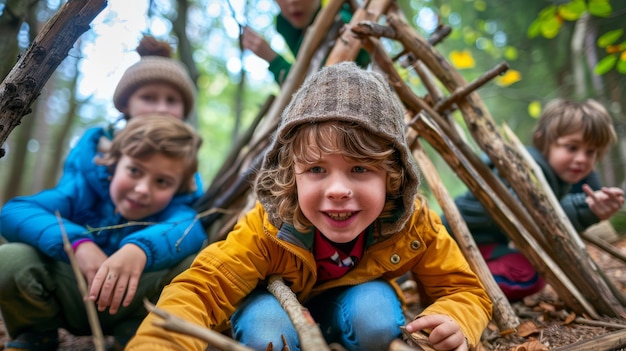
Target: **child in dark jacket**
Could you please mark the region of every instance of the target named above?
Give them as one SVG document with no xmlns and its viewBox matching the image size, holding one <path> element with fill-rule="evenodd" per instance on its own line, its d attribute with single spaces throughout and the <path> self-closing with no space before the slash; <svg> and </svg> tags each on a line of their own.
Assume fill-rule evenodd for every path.
<svg viewBox="0 0 626 351">
<path fill-rule="evenodd" d="M 321 8 L 321 0 L 275 0 L 280 9 L 280 13 L 276 18 L 276 29 L 278 33 L 282 35 L 292 54 L 297 55 L 303 40 L 307 28 L 311 25 Z M 274 79 L 278 84 L 282 84 L 286 78 L 292 65 L 287 59 L 275 52 L 265 40 L 250 28 L 246 26 L 243 28 L 242 39 L 242 44 L 245 49 L 249 49 L 259 57 L 270 63 L 268 69 L 273 73 Z M 351 22 L 352 14 L 347 3 L 340 9 L 339 20 L 336 24 L 343 24 Z M 370 61 L 369 55 L 363 50 L 361 50 L 354 61 L 362 67 L 366 67 Z M 330 31 L 337 36 L 339 28 L 335 28 Z M 319 65 L 323 63 L 321 59 Z"/>
<path fill-rule="evenodd" d="M 282 115 L 282 121 L 266 154 L 255 183 L 255 192 L 259 200 L 255 207 L 243 216 L 226 238 L 203 249 L 189 269 L 182 273 L 165 288 L 156 306 L 191 323 L 218 330 L 231 323 L 234 339 L 256 350 L 265 350 L 270 342 L 277 349 L 299 350 L 298 336 L 288 316 L 266 285 L 271 276 L 281 277 L 316 321 L 328 343 L 339 343 L 349 350 L 386 350 L 393 339 L 401 337 L 401 327 L 405 326 L 410 333 L 428 329 L 430 341 L 437 350 L 468 350 L 468 345 L 476 345 L 491 316 L 492 305 L 481 283 L 472 271 L 457 245 L 442 225 L 439 218 L 418 195 L 419 173 L 405 139 L 404 110 L 385 79 L 378 73 L 364 71 L 350 61 L 324 68 L 306 80 Z M 206 350 L 207 344 L 193 337 L 164 330 L 154 324 L 159 317 L 150 312 L 126 350 Z M 416 318 L 404 321 L 402 294 L 394 279 L 412 271 L 430 303 Z"/>
<path fill-rule="evenodd" d="M 58 184 L 55 188 L 33 195 L 14 198 L 6 203 L 0 213 L 0 233 L 10 242 L 0 246 L 0 310 L 10 339 L 5 350 L 57 350 L 59 343 L 57 329 L 62 327 L 77 335 L 85 335 L 91 332 L 81 294 L 64 250 L 62 233 L 66 233 L 74 251 L 78 266 L 89 286 L 89 298 L 96 302 L 104 335 L 114 334 L 118 347 L 123 347 L 146 314 L 142 303 L 143 297 L 155 301 L 164 285 L 171 279 L 170 270 L 186 257 L 200 250 L 206 236 L 202 227 L 195 219 L 196 213 L 190 206 L 194 199 L 192 188 L 198 164 L 197 152 L 202 140 L 195 131 L 181 120 L 155 115 L 131 120 L 125 128 L 116 135 L 108 152 L 95 161 L 94 172 L 90 177 L 76 176 Z"/>
<path fill-rule="evenodd" d="M 564 211 L 576 230 L 580 232 L 601 220 L 607 219 L 614 215 L 624 204 L 624 191 L 616 187 L 600 187 L 597 175 L 593 171 L 595 164 L 603 157 L 610 145 L 616 141 L 616 136 L 609 113 L 603 106 L 594 100 L 580 102 L 558 99 L 547 105 L 535 128 L 533 138 L 533 147 L 527 148 L 530 154 L 540 167 L 551 189 L 559 200 Z M 516 301 L 541 290 L 546 284 L 525 256 L 516 249 L 508 237 L 488 214 L 474 194 L 469 191 L 455 198 L 455 203 L 465 221 L 497 283 L 509 300 Z M 571 192 L 572 186 L 585 179 L 593 180 L 592 184 L 582 184 L 580 192 Z M 488 166 L 497 172 L 493 164 L 487 159 Z M 448 226 L 447 220 L 443 218 L 444 224 Z"/>
</svg>

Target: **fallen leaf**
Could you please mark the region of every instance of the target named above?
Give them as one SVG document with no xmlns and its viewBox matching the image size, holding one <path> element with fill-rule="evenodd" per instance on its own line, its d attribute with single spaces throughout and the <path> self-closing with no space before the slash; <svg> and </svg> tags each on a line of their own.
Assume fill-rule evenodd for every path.
<svg viewBox="0 0 626 351">
<path fill-rule="evenodd" d="M 567 325 L 573 322 L 576 318 L 576 314 L 572 312 L 566 318 L 564 322 L 565 325 Z"/>
<path fill-rule="evenodd" d="M 530 341 L 518 346 L 513 349 L 515 351 L 549 351 L 549 349 L 547 346 L 536 340 L 532 340 L 534 341 Z"/>
<path fill-rule="evenodd" d="M 527 337 L 531 335 L 539 332 L 540 330 L 535 324 L 534 322 L 530 321 L 526 321 L 519 325 L 517 329 L 517 334 L 522 337 Z"/>
</svg>

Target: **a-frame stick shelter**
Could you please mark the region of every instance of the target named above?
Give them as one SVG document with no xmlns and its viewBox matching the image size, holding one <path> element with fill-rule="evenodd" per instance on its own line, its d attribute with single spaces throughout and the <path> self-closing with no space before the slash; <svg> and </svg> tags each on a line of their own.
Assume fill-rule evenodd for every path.
<svg viewBox="0 0 626 351">
<path fill-rule="evenodd" d="M 486 209 L 545 279 L 552 285 L 568 307 L 578 313 L 598 319 L 601 315 L 624 317 L 623 299 L 589 256 L 568 219 L 549 202 L 546 192 L 536 180 L 536 176 L 524 159 L 500 134 L 495 123 L 475 90 L 494 76 L 488 71 L 479 81 L 467 83 L 428 40 L 421 37 L 406 21 L 393 0 L 370 0 L 357 7 L 349 27 L 336 42 L 325 65 L 354 59 L 359 49 L 364 48 L 370 52 L 373 60 L 373 68 L 386 75 L 411 117 L 408 122 L 409 132 L 428 143 L 439 153 L 458 176 L 477 196 Z M 257 142 L 268 139 L 278 122 L 280 114 L 299 85 L 303 82 L 308 60 L 312 56 L 335 15 L 344 1 L 330 0 L 307 32 L 295 63 L 278 96 L 255 135 Z M 447 116 L 454 109 L 458 109 L 476 142 L 497 166 L 500 173 L 513 187 L 518 197 L 513 195 L 487 167 L 459 135 Z M 494 319 L 502 331 L 515 328 L 518 322 L 508 302 L 484 273 L 479 273 L 495 303 Z M 428 91 L 426 96 L 420 97 L 399 77 L 396 61 L 402 56 L 410 57 L 417 73 Z M 454 233 L 469 261 L 476 267 L 485 267 L 470 236 L 464 229 L 454 229 Z M 401 43 L 404 51 L 396 57 L 390 57 L 378 40 L 382 36 Z M 449 208 L 450 199 L 443 196 L 438 199 L 447 217 L 458 218 Z M 242 152 L 237 157 L 250 160 L 258 159 L 264 149 L 256 147 L 256 154 Z M 248 181 L 254 177 L 245 166 L 239 170 L 240 177 L 245 174 Z M 202 205 L 205 210 L 212 208 L 210 202 L 221 197 L 216 193 L 214 199 L 207 199 Z M 251 201 L 240 201 L 236 212 L 249 207 Z M 249 190 L 249 182 L 240 182 L 236 185 Z M 507 69 L 504 65 L 493 70 L 497 73 Z M 386 19 L 386 26 L 378 24 L 380 18 Z M 443 86 L 447 92 L 436 91 L 437 86 Z M 413 152 L 423 156 L 417 145 Z M 454 228 L 463 228 L 461 224 L 454 223 Z M 228 230 L 222 227 L 220 233 L 225 234 Z M 207 221 L 206 226 L 210 227 L 215 223 Z"/>
</svg>

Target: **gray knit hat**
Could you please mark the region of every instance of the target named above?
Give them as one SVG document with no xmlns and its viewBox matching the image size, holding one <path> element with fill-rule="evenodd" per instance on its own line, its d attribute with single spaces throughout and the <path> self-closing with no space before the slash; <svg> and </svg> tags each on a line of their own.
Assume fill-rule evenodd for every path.
<svg viewBox="0 0 626 351">
<path fill-rule="evenodd" d="M 405 173 L 404 185 L 400 192 L 403 196 L 403 211 L 395 221 L 381 224 L 381 235 L 387 235 L 395 233 L 401 229 L 412 214 L 419 183 L 419 172 L 415 161 L 407 145 L 405 134 L 404 110 L 398 99 L 391 90 L 388 83 L 381 74 L 361 69 L 353 62 L 343 62 L 322 69 L 309 77 L 295 94 L 283 113 L 281 123 L 263 160 L 262 169 L 272 169 L 278 166 L 279 146 L 276 141 L 278 136 L 282 137 L 301 125 L 308 123 L 319 123 L 327 121 L 340 121 L 353 123 L 380 137 L 388 140 L 390 146 L 395 148 L 399 153 Z M 260 191 L 258 198 L 266 210 L 273 225 L 280 227 L 281 221 L 276 214 L 277 205 L 272 195 Z"/>
<path fill-rule="evenodd" d="M 140 60 L 131 66 L 125 71 L 114 92 L 113 99 L 115 107 L 121 111 L 126 108 L 130 97 L 138 88 L 145 84 L 153 82 L 164 82 L 172 85 L 179 89 L 183 97 L 185 118 L 188 118 L 193 110 L 195 104 L 196 90 L 195 86 L 191 79 L 185 66 L 178 61 L 168 56 L 172 54 L 167 52 L 163 53 L 163 48 L 157 46 L 163 44 L 150 37 L 144 37 L 136 50 L 142 55 Z M 147 42 L 155 48 L 145 48 Z"/>
</svg>

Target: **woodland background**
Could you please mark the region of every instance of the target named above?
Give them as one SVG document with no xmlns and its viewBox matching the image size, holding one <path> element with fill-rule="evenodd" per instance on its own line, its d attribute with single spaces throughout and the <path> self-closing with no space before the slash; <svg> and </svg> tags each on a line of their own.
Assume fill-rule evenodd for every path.
<svg viewBox="0 0 626 351">
<path fill-rule="evenodd" d="M 51 78 L 33 106 L 33 110 L 11 134 L 3 147 L 7 153 L 0 160 L 0 205 L 15 196 L 33 193 L 54 186 L 60 175 L 63 161 L 69 150 L 87 128 L 116 120 L 120 115 L 111 104 L 112 92 L 124 70 L 139 58 L 134 50 L 143 32 L 172 43 L 180 60 L 187 65 L 199 91 L 195 114 L 192 120 L 205 140 L 201 153 L 201 172 L 205 187 L 209 186 L 234 140 L 246 130 L 269 95 L 277 95 L 280 89 L 266 69 L 266 64 L 251 53 L 239 50 L 238 24 L 246 24 L 265 36 L 275 49 L 289 57 L 288 50 L 272 25 L 279 8 L 273 0 L 191 0 L 109 0 L 108 5 L 92 23 L 92 29 L 83 34 Z M 467 80 L 471 81 L 501 62 L 507 62 L 511 69 L 478 91 L 496 122 L 509 125 L 524 143 L 530 143 L 532 129 L 545 103 L 556 97 L 579 99 L 591 97 L 601 101 L 612 113 L 619 141 L 597 168 L 606 184 L 626 188 L 626 0 L 399 0 L 398 4 L 417 31 L 427 39 L 439 24 L 449 25 L 453 32 L 437 48 Z M 65 2 L 58 0 L 0 0 L 0 78 L 5 77 L 42 26 Z M 466 187 L 426 144 L 443 182 L 453 196 L 462 192 Z M 116 50 L 102 51 L 103 37 L 117 27 L 115 35 L 123 44 Z M 398 67 L 399 71 L 418 92 L 421 84 L 414 72 Z M 620 234 L 626 231 L 626 212 L 622 212 L 612 220 Z M 103 81 L 93 82 L 95 71 L 106 77 Z M 105 62 L 111 69 L 103 73 Z M 428 196 L 428 190 L 424 182 L 422 189 Z M 110 95 L 102 97 L 102 91 L 109 91 Z M 97 88 L 84 88 L 89 83 Z"/>
</svg>

